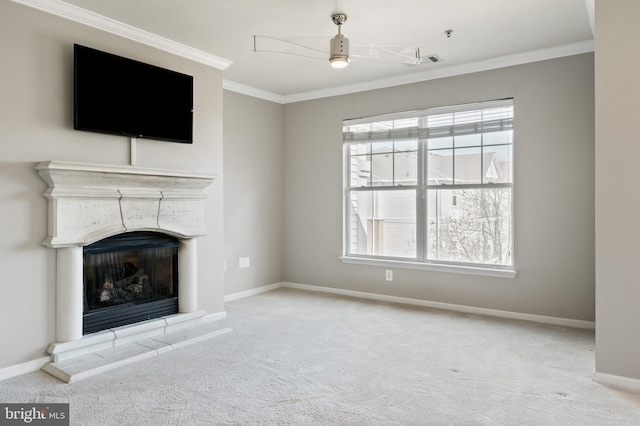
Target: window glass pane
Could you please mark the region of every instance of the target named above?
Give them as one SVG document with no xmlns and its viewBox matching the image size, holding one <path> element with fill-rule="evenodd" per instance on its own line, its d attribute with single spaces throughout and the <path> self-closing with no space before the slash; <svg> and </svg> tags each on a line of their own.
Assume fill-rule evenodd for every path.
<svg viewBox="0 0 640 426">
<path fill-rule="evenodd" d="M 427 155 L 427 185 L 442 185 L 444 184 L 449 185 L 453 184 L 453 150 L 439 150 L 435 151 L 429 151 Z"/>
<path fill-rule="evenodd" d="M 405 186 L 410 185 L 417 185 L 417 151 L 405 151 L 405 152 L 394 153 L 394 185 L 401 185 Z"/>
<path fill-rule="evenodd" d="M 387 190 L 385 191 L 353 191 L 349 194 L 348 229 L 349 246 L 348 250 L 350 254 L 375 255 L 390 257 L 416 258 L 416 190 Z"/>
<path fill-rule="evenodd" d="M 360 155 L 358 156 L 354 156 L 349 158 L 350 164 L 350 179 L 349 184 L 351 187 L 370 186 L 371 182 L 371 157 L 368 155 Z"/>
<path fill-rule="evenodd" d="M 362 143 L 360 144 L 355 144 L 349 145 L 349 151 L 350 155 L 361 155 L 370 153 L 371 145 L 370 143 Z"/>
<path fill-rule="evenodd" d="M 451 148 L 453 147 L 453 137 L 441 137 L 439 138 L 432 138 L 428 139 L 427 144 L 428 149 L 432 149 Z"/>
<path fill-rule="evenodd" d="M 385 154 L 373 154 L 371 157 L 371 164 L 372 168 L 371 173 L 371 186 L 393 186 L 393 153 L 387 153 Z"/>
<path fill-rule="evenodd" d="M 482 139 L 481 134 L 472 134 L 469 135 L 456 136 L 454 140 L 455 147 L 463 147 L 480 146 L 482 143 Z"/>
<path fill-rule="evenodd" d="M 454 172 L 455 185 L 476 184 L 480 184 L 483 172 L 487 167 L 486 161 L 482 162 L 485 157 L 481 153 L 481 148 L 464 148 L 464 149 L 455 149 Z"/>
<path fill-rule="evenodd" d="M 427 255 L 429 259 L 450 262 L 475 263 L 507 266 L 512 265 L 511 228 L 511 188 L 490 189 L 456 190 L 432 190 L 428 192 L 427 201 Z"/>
<path fill-rule="evenodd" d="M 412 151 L 417 151 L 417 143 L 416 139 L 411 141 L 407 141 L 395 142 L 394 144 L 394 148 L 395 152 Z"/>
<path fill-rule="evenodd" d="M 370 184 L 370 156 L 365 155 L 370 152 L 370 146 L 369 142 L 364 144 L 355 144 L 347 145 L 347 171 L 349 172 L 348 181 L 348 185 L 352 187 L 367 186 Z"/>
<path fill-rule="evenodd" d="M 375 143 L 371 143 L 371 152 L 375 154 L 378 153 L 389 153 L 393 152 L 394 143 L 392 142 L 377 142 Z"/>
<path fill-rule="evenodd" d="M 508 144 L 512 143 L 512 136 L 513 132 L 510 130 L 508 131 L 489 132 L 483 134 L 483 144 L 485 145 Z"/>
<path fill-rule="evenodd" d="M 499 146 L 493 146 L 485 147 L 483 151 L 485 155 L 485 173 L 483 177 L 483 183 L 512 183 L 512 168 L 511 155 L 512 145 L 501 145 Z"/>
<path fill-rule="evenodd" d="M 376 186 L 398 186 L 417 185 L 417 141 L 404 141 L 402 142 L 385 142 L 365 144 L 354 144 L 349 147 L 347 159 L 350 171 L 349 182 L 349 187 Z M 365 154 L 372 151 L 373 155 Z"/>
</svg>

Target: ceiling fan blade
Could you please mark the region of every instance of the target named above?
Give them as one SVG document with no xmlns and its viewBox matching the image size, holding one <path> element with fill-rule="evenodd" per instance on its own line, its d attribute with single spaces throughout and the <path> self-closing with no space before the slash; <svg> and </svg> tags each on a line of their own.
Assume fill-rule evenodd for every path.
<svg viewBox="0 0 640 426">
<path fill-rule="evenodd" d="M 364 58 L 399 61 L 414 59 L 416 56 L 415 52 L 419 50 L 419 48 L 412 46 L 394 46 L 378 45 L 359 43 L 353 43 L 352 46 L 351 55 Z"/>
<path fill-rule="evenodd" d="M 253 48 L 254 52 L 261 52 L 285 54 L 303 57 L 313 59 L 328 60 L 329 52 L 326 48 L 329 46 L 329 37 L 293 37 L 281 38 L 259 35 L 253 35 Z M 320 45 L 319 40 L 325 42 Z M 324 49 L 320 47 L 324 45 Z"/>
</svg>

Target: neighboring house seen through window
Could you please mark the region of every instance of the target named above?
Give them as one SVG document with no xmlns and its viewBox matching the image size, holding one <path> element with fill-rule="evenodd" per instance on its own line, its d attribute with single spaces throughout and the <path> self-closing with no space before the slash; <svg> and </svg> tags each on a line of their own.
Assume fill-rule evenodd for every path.
<svg viewBox="0 0 640 426">
<path fill-rule="evenodd" d="M 503 100 L 343 121 L 344 157 L 345 204 L 344 259 L 361 258 L 494 268 L 513 269 L 513 100 Z"/>
</svg>

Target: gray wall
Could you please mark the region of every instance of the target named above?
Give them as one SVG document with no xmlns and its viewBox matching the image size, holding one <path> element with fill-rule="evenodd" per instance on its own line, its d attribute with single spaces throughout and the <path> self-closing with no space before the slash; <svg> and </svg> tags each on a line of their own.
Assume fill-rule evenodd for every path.
<svg viewBox="0 0 640 426">
<path fill-rule="evenodd" d="M 593 53 L 569 57 L 379 90 L 285 105 L 285 277 L 285 281 L 479 307 L 591 321 L 594 317 L 594 99 Z M 385 281 L 384 268 L 341 263 L 342 231 L 342 170 L 341 119 L 495 99 L 513 97 L 515 106 L 514 176 L 515 180 L 515 259 L 518 276 L 514 279 L 506 279 L 400 269 L 394 270 L 394 282 Z"/>
<path fill-rule="evenodd" d="M 224 90 L 224 203 L 225 257 L 227 264 L 225 275 L 225 294 L 232 294 L 262 286 L 281 282 L 283 278 L 284 175 L 284 110 L 282 105 Z M 250 268 L 239 269 L 238 262 L 241 257 L 250 257 Z"/>
<path fill-rule="evenodd" d="M 222 72 L 215 69 L 8 1 L 1 1 L 0 6 L 0 51 L 3 55 L 0 70 L 0 225 L 0 314 L 1 368 L 43 357 L 48 344 L 54 341 L 55 251 L 41 244 L 46 235 L 47 219 L 47 203 L 42 193 L 47 186 L 33 168 L 38 161 L 60 160 L 114 164 L 128 164 L 129 156 L 128 138 L 73 131 L 73 43 L 83 44 L 192 75 L 194 79 L 194 144 L 187 145 L 139 139 L 137 157 L 139 166 L 188 170 L 222 175 Z M 200 239 L 198 243 L 199 279 L 199 308 L 211 313 L 224 311 L 222 180 L 216 180 L 208 190 L 209 199 L 205 205 L 206 225 L 211 235 Z"/>
<path fill-rule="evenodd" d="M 596 121 L 596 312 L 596 372 L 640 379 L 640 237 L 640 165 L 640 142 L 637 128 L 640 93 L 640 60 L 637 54 L 640 44 L 640 28 L 637 24 L 637 18 L 640 14 L 640 2 L 618 0 L 596 1 L 596 59 L 595 63 Z"/>
<path fill-rule="evenodd" d="M 593 55 L 588 54 L 356 94 L 283 105 L 222 91 L 222 72 L 145 46 L 9 2 L 0 2 L 0 50 L 4 56 L 0 74 L 0 195 L 3 207 L 0 211 L 0 284 L 4 296 L 0 300 L 0 341 L 11 342 L 0 351 L 0 368 L 43 356 L 54 335 L 55 252 L 40 245 L 46 233 L 46 199 L 41 195 L 46 186 L 33 169 L 36 162 L 54 159 L 127 165 L 129 149 L 126 138 L 72 131 L 72 44 L 76 42 L 194 75 L 196 87 L 195 143 L 191 146 L 144 140 L 138 142 L 138 164 L 144 166 L 193 170 L 222 175 L 224 139 L 224 178 L 211 186 L 206 207 L 207 225 L 211 235 L 199 240 L 199 307 L 213 313 L 223 310 L 222 296 L 278 282 L 286 281 L 581 320 L 594 320 L 594 96 Z M 341 121 L 346 118 L 501 98 L 515 97 L 516 136 L 515 145 L 515 233 L 518 276 L 515 280 L 397 269 L 392 283 L 384 281 L 384 268 L 340 263 L 342 240 L 342 174 Z M 607 333 L 623 322 L 623 314 L 614 315 L 617 290 L 628 291 L 632 281 L 629 273 L 619 289 L 612 284 L 600 312 L 612 314 Z M 238 269 L 238 257 L 251 257 L 249 269 Z M 621 360 L 610 355 L 608 365 Z M 600 339 L 603 345 L 620 341 Z M 615 337 L 623 341 L 628 331 Z M 224 138 L 222 111 L 224 102 Z"/>
</svg>

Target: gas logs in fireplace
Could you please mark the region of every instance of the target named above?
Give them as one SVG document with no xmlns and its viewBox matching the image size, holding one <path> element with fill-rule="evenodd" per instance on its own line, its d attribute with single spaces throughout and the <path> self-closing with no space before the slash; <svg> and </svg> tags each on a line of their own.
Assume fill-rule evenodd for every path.
<svg viewBox="0 0 640 426">
<path fill-rule="evenodd" d="M 178 313 L 178 248 L 180 244 L 178 239 L 162 233 L 141 231 L 121 234 L 104 239 L 84 247 L 84 298 L 83 333 L 85 334 L 172 314 Z"/>
</svg>

